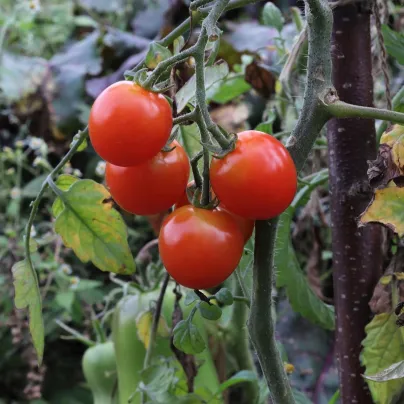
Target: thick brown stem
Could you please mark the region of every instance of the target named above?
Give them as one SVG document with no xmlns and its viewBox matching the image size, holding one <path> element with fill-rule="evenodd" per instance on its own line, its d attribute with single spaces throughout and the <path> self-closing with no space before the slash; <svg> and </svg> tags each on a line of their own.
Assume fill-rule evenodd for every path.
<svg viewBox="0 0 404 404">
<path fill-rule="evenodd" d="M 346 403 L 372 404 L 372 400 L 366 384 L 361 376 L 364 371 L 359 362 L 361 342 L 365 336 L 364 329 L 369 320 L 370 314 L 368 303 L 382 270 L 382 229 L 375 224 L 358 229 L 357 220 L 367 205 L 371 196 L 367 179 L 367 160 L 374 159 L 376 154 L 376 142 L 374 121 L 354 118 L 348 119 L 332 119 L 328 124 L 329 157 L 333 251 L 334 291 L 337 319 L 336 346 L 341 385 L 341 402 Z M 337 8 L 334 13 L 333 42 L 332 50 L 333 58 L 333 81 L 341 100 L 358 105 L 373 106 L 373 87 L 371 63 L 370 32 L 370 12 L 360 4 Z"/>
</svg>

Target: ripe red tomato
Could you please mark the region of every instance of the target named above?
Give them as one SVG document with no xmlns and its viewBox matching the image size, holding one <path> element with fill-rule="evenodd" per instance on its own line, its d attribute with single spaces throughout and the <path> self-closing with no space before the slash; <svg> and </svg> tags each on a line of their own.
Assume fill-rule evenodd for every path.
<svg viewBox="0 0 404 404">
<path fill-rule="evenodd" d="M 92 144 L 96 152 L 105 160 L 115 165 L 126 167 L 137 165 L 142 163 L 156 155 L 164 146 L 168 140 L 172 127 L 172 113 L 170 105 L 163 95 L 148 91 L 129 81 L 120 81 L 106 88 L 95 101 L 91 109 L 89 120 L 89 133 Z"/>
<path fill-rule="evenodd" d="M 243 235 L 245 243 L 249 240 L 252 235 L 254 229 L 255 221 L 235 214 L 229 211 L 223 206 L 218 205 L 217 210 L 222 211 L 229 213 L 236 222 L 240 229 Z"/>
<path fill-rule="evenodd" d="M 240 216 L 256 220 L 273 218 L 283 212 L 293 200 L 297 187 L 297 172 L 293 161 L 289 153 L 282 143 L 273 137 L 262 132 L 252 130 L 239 133 L 235 149 L 222 159 L 213 158 L 210 171 L 212 187 L 215 193 L 228 210 Z"/>
<path fill-rule="evenodd" d="M 176 146 L 175 149 L 169 152 L 160 152 L 153 158 L 142 164 L 131 167 L 120 167 L 107 163 L 106 168 L 106 182 L 112 196 L 119 206 L 128 212 L 139 215 L 151 215 L 160 213 L 168 209 L 178 200 L 186 186 L 190 171 L 189 160 L 185 151 L 177 141 L 174 141 L 171 146 Z"/>
<path fill-rule="evenodd" d="M 189 205 L 180 208 L 171 213 L 164 221 L 160 231 L 159 240 L 159 248 L 161 259 L 166 269 L 178 283 L 189 288 L 198 289 L 212 288 L 225 281 L 237 267 L 243 252 L 244 240 L 239 228 L 231 215 L 224 211 L 202 209 Z"/>
<path fill-rule="evenodd" d="M 255 223 L 254 220 L 248 219 L 237 215 L 229 211 L 223 206 L 218 206 L 216 210 L 224 211 L 230 214 L 237 223 L 244 237 L 245 242 L 248 241 L 251 236 L 252 235 Z M 173 209 L 178 209 L 183 206 L 191 205 L 188 199 L 186 191 L 185 191 Z M 187 189 L 194 185 L 194 179 L 187 184 Z M 215 195 L 212 191 L 212 198 L 215 198 Z"/>
</svg>

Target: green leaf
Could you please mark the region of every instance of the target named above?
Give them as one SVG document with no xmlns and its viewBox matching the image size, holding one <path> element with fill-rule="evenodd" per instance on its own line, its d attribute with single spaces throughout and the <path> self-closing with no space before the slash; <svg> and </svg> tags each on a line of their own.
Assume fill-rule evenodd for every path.
<svg viewBox="0 0 404 404">
<path fill-rule="evenodd" d="M 275 256 L 274 260 L 277 271 L 277 287 L 285 287 L 288 298 L 293 309 L 312 322 L 326 329 L 333 330 L 335 327 L 334 310 L 332 306 L 326 304 L 315 295 L 299 265 L 296 255 L 290 241 L 290 227 L 294 209 L 290 207 L 281 215 L 278 227 L 275 248 Z"/>
<path fill-rule="evenodd" d="M 183 126 L 185 125 L 180 125 L 180 134 L 178 139 L 181 144 L 185 149 L 188 155 L 192 157 L 198 153 L 202 148 L 202 146 L 199 141 L 199 131 L 196 123 L 192 123 L 194 124 Z"/>
<path fill-rule="evenodd" d="M 180 89 L 175 96 L 177 107 L 177 112 L 180 113 L 189 103 L 193 104 L 195 100 L 196 86 L 196 78 L 194 74 L 181 89 Z M 227 63 L 221 63 L 216 65 L 205 68 L 205 89 L 207 90 L 214 84 L 223 79 L 227 76 L 229 72 L 229 68 Z"/>
<path fill-rule="evenodd" d="M 196 326 L 192 324 L 192 322 L 188 320 L 181 320 L 176 326 L 173 331 L 173 343 L 176 348 L 188 354 L 196 354 L 201 352 L 206 348 L 205 342 L 202 337 Z"/>
<path fill-rule="evenodd" d="M 232 293 L 226 288 L 221 288 L 215 295 L 216 298 L 218 302 L 224 305 L 232 305 L 234 301 Z"/>
<path fill-rule="evenodd" d="M 361 359 L 366 369 L 366 375 L 373 375 L 384 370 L 389 366 L 400 361 L 404 360 L 404 329 L 396 326 L 396 316 L 392 313 L 385 313 L 375 316 L 373 319 L 366 327 L 366 338 L 362 341 L 363 349 Z M 378 383 L 367 379 L 367 381 L 375 403 L 382 404 L 389 403 L 403 391 L 403 384 L 402 380 L 390 380 L 383 383 Z"/>
<path fill-rule="evenodd" d="M 56 293 L 55 299 L 56 303 L 61 307 L 63 308 L 69 312 L 71 312 L 75 297 L 75 293 L 72 291 L 68 291 L 66 292 L 61 292 L 57 294 Z"/>
<path fill-rule="evenodd" d="M 29 327 L 33 342 L 37 355 L 39 364 L 42 363 L 44 347 L 44 325 L 42 315 L 42 306 L 40 293 L 36 274 L 33 269 L 30 268 L 26 260 L 24 260 L 14 264 L 12 268 L 13 280 L 15 292 L 14 302 L 17 309 L 29 308 Z"/>
<path fill-rule="evenodd" d="M 282 29 L 285 21 L 283 16 L 280 10 L 273 3 L 269 2 L 267 3 L 266 3 L 263 9 L 262 16 L 262 21 L 264 25 L 275 28 L 279 31 L 280 33 Z"/>
<path fill-rule="evenodd" d="M 296 404 L 312 404 L 312 400 L 309 399 L 306 394 L 296 389 L 292 389 L 292 391 Z"/>
<path fill-rule="evenodd" d="M 194 291 L 189 291 L 185 297 L 184 302 L 184 304 L 187 306 L 191 305 L 193 303 L 198 300 L 199 300 L 199 298 Z"/>
<path fill-rule="evenodd" d="M 43 183 L 46 179 L 47 178 L 47 174 L 43 174 L 35 178 L 26 184 L 22 189 L 22 197 L 27 198 L 35 198 L 38 194 Z"/>
<path fill-rule="evenodd" d="M 363 348 L 361 360 L 366 369 L 366 375 L 373 375 L 384 370 L 393 364 L 404 360 L 404 329 L 396 326 L 396 316 L 392 313 L 384 313 L 375 316 L 371 322 L 367 325 L 365 330 L 367 335 L 362 344 Z M 380 404 L 391 403 L 403 390 L 404 386 L 402 380 L 390 380 L 383 383 L 367 380 L 368 384 L 373 396 L 375 403 Z"/>
<path fill-rule="evenodd" d="M 78 292 L 90 290 L 95 289 L 101 287 L 103 283 L 101 281 L 84 279 L 80 279 L 74 290 Z"/>
<path fill-rule="evenodd" d="M 58 178 L 55 183 L 58 188 L 63 191 L 67 191 L 73 183 L 77 182 L 79 180 L 78 178 L 71 175 L 63 174 L 58 177 Z M 64 207 L 63 203 L 59 197 L 57 198 L 56 198 L 52 206 L 52 212 L 55 217 L 56 217 L 63 211 Z"/>
<path fill-rule="evenodd" d="M 251 85 L 244 80 L 244 74 L 240 75 L 230 74 L 226 79 L 220 82 L 215 84 L 211 87 L 207 93 L 207 98 L 219 104 L 225 104 L 233 100 L 251 89 Z"/>
<path fill-rule="evenodd" d="M 374 375 L 364 375 L 365 379 L 371 380 L 377 382 L 383 382 L 404 378 L 404 360 L 401 361 L 390 366 Z"/>
<path fill-rule="evenodd" d="M 258 125 L 255 129 L 255 130 L 263 132 L 269 134 L 273 134 L 273 122 L 275 121 L 276 117 L 276 116 L 275 112 L 272 109 L 268 112 L 268 116 L 266 120 Z"/>
<path fill-rule="evenodd" d="M 254 371 L 246 370 L 242 370 L 233 375 L 233 376 L 224 382 L 220 385 L 219 392 L 222 392 L 234 385 L 246 382 L 258 382 L 258 380 L 257 376 Z"/>
<path fill-rule="evenodd" d="M 99 269 L 120 274 L 129 274 L 135 272 L 135 264 L 127 240 L 127 230 L 124 222 L 120 214 L 112 208 L 111 196 L 105 187 L 91 180 L 74 181 L 62 195 L 63 210 L 53 208 L 53 212 L 57 214 L 55 225 L 55 231 L 62 237 L 64 244 L 72 249 L 82 262 L 92 261 Z"/>
<path fill-rule="evenodd" d="M 155 42 L 152 42 L 149 47 L 148 51 L 145 58 L 145 62 L 146 66 L 150 69 L 154 69 L 160 62 L 169 58 L 172 56 L 170 50 Z"/>
<path fill-rule="evenodd" d="M 97 22 L 92 18 L 86 15 L 79 15 L 74 18 L 74 22 L 76 26 L 83 27 L 88 27 L 97 28 L 98 26 Z"/>
<path fill-rule="evenodd" d="M 207 303 L 208 302 L 201 301 L 199 304 L 198 308 L 202 316 L 206 319 L 214 321 L 219 319 L 220 318 L 222 314 L 222 310 L 217 306 L 216 305 Z"/>
<path fill-rule="evenodd" d="M 402 65 L 404 65 L 404 35 L 389 28 L 387 25 L 383 24 L 382 26 L 382 30 L 384 41 L 388 54 L 393 57 Z"/>
</svg>

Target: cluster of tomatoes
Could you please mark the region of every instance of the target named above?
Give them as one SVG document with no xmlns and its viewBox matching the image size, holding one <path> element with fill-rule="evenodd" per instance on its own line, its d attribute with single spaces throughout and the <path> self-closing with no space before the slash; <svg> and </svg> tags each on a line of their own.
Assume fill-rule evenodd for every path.
<svg viewBox="0 0 404 404">
<path fill-rule="evenodd" d="M 213 157 L 210 169 L 210 178 L 213 192 L 221 203 L 217 208 L 209 209 L 193 206 L 188 200 L 186 190 L 190 172 L 190 163 L 186 152 L 176 140 L 167 146 L 170 151 L 162 151 L 168 141 L 172 128 L 172 113 L 170 105 L 163 95 L 148 91 L 129 81 L 120 81 L 105 89 L 96 100 L 91 110 L 89 122 L 89 132 L 92 144 L 97 153 L 106 161 L 106 182 L 112 196 L 118 205 L 128 212 L 139 215 L 152 215 L 166 211 L 174 206 L 174 210 L 163 222 L 159 236 L 159 250 L 162 261 L 170 275 L 180 284 L 193 289 L 206 289 L 219 285 L 235 270 L 241 258 L 245 242 L 251 237 L 255 220 L 275 217 L 287 208 L 295 194 L 297 186 L 297 175 L 293 161 L 286 148 L 276 139 L 262 132 L 250 131 L 239 133 L 234 150 L 221 159 Z"/>
</svg>

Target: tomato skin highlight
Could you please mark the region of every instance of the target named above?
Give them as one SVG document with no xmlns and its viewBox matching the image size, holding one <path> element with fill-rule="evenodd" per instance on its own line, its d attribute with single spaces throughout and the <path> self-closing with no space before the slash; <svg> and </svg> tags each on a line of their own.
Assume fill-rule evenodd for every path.
<svg viewBox="0 0 404 404">
<path fill-rule="evenodd" d="M 210 171 L 211 182 L 213 190 L 219 199 L 229 211 L 243 217 L 256 220 L 262 220 L 272 218 L 283 212 L 291 204 L 297 189 L 297 172 L 293 161 L 289 153 L 282 143 L 273 137 L 262 132 L 252 130 L 239 133 L 235 149 L 222 159 L 213 158 Z"/>
<path fill-rule="evenodd" d="M 117 166 L 128 167 L 143 163 L 157 154 L 165 145 L 170 135 L 172 127 L 172 111 L 170 105 L 163 95 L 150 92 L 129 81 L 119 81 L 106 88 L 96 99 L 91 109 L 89 120 L 89 135 L 95 151 L 106 161 Z"/>
<path fill-rule="evenodd" d="M 178 283 L 188 288 L 197 289 L 213 288 L 227 279 L 236 268 L 242 256 L 244 244 L 243 235 L 231 215 L 224 211 L 202 209 L 189 205 L 180 208 L 171 213 L 164 221 L 160 231 L 159 240 L 160 257 L 166 269 Z"/>
<path fill-rule="evenodd" d="M 176 146 L 175 149 L 169 152 L 160 152 L 152 159 L 142 164 L 131 167 L 120 167 L 107 163 L 106 168 L 106 183 L 113 198 L 121 208 L 131 213 L 139 215 L 154 215 L 168 210 L 181 196 L 189 178 L 190 167 L 188 157 L 185 151 L 179 143 L 175 141 L 170 146 Z"/>
</svg>

